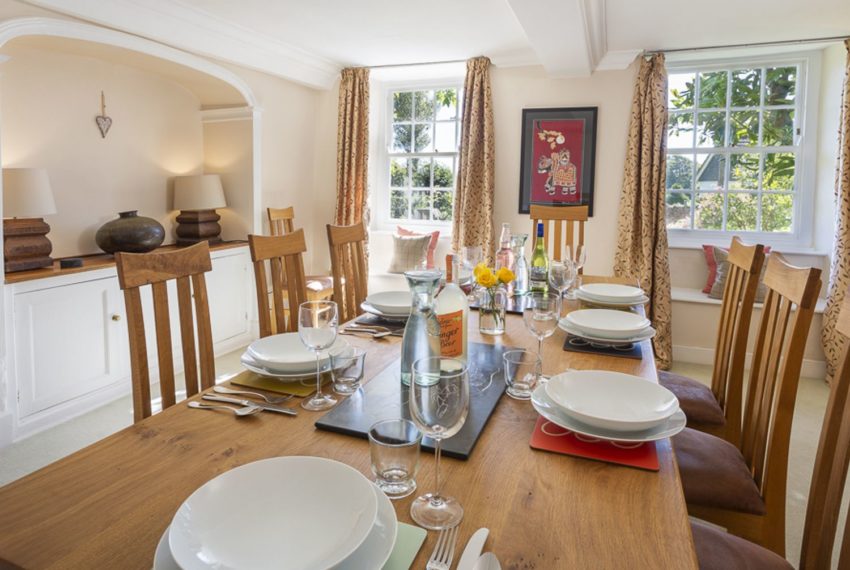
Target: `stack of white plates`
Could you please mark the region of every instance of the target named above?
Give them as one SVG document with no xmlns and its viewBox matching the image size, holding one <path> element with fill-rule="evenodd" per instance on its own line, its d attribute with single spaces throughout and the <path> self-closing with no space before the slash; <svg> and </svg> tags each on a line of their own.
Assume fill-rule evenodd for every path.
<svg viewBox="0 0 850 570">
<path fill-rule="evenodd" d="M 213 568 L 300 569 L 350 568 L 379 570 L 390 556 L 396 540 L 397 520 L 394 508 L 387 497 L 373 484 L 355 469 L 333 460 L 314 457 L 278 457 L 247 464 L 219 475 L 198 489 L 181 505 L 159 543 L 154 560 L 154 570 L 208 570 Z"/>
<path fill-rule="evenodd" d="M 599 305 L 620 306 L 628 306 L 641 305 L 650 301 L 643 290 L 637 287 L 610 283 L 594 283 L 580 286 L 576 293 L 577 298 L 584 301 Z"/>
<path fill-rule="evenodd" d="M 685 415 L 679 408 L 678 400 L 672 392 L 657 384 L 640 377 L 614 372 L 592 371 L 570 371 L 553 376 L 546 384 L 538 387 L 532 395 L 532 405 L 546 419 L 566 429 L 588 436 L 606 440 L 631 442 L 650 441 L 670 437 L 683 429 L 686 423 Z"/>
<path fill-rule="evenodd" d="M 258 374 L 285 379 L 299 379 L 316 372 L 316 355 L 303 344 L 298 333 L 285 333 L 266 337 L 253 342 L 242 356 L 241 361 L 246 368 Z M 330 367 L 328 351 L 323 351 L 320 355 L 319 364 L 322 370 L 326 370 Z M 337 350 L 348 346 L 344 339 L 338 337 L 332 346 L 330 350 Z"/>
<path fill-rule="evenodd" d="M 622 310 L 608 309 L 583 309 L 570 312 L 559 323 L 560 328 L 573 335 L 581 337 L 594 342 L 613 344 L 623 344 L 643 341 L 653 337 L 655 333 L 649 320 L 638 314 Z"/>
<path fill-rule="evenodd" d="M 404 320 L 409 316 L 412 305 L 412 299 L 410 291 L 386 291 L 368 295 L 361 305 L 362 310 L 389 320 Z"/>
</svg>

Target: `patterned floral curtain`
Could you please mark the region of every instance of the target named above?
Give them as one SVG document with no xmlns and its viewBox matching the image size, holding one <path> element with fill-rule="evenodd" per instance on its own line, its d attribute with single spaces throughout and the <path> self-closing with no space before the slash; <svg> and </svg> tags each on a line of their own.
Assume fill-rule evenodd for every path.
<svg viewBox="0 0 850 570">
<path fill-rule="evenodd" d="M 658 333 L 653 341 L 657 363 L 660 369 L 669 369 L 672 359 L 670 281 L 667 233 L 665 215 L 666 141 L 668 113 L 667 104 L 667 77 L 663 53 L 641 59 L 632 105 L 626 159 L 618 222 L 618 244 L 615 256 L 614 274 L 638 279 L 650 298 L 649 316 Z"/>
<path fill-rule="evenodd" d="M 466 246 L 480 246 L 486 258 L 492 261 L 494 238 L 493 220 L 494 198 L 494 163 L 495 153 L 491 91 L 489 74 L 490 60 L 484 56 L 468 60 L 464 88 L 459 162 L 454 203 L 453 238 L 452 247 L 455 252 Z"/>
<path fill-rule="evenodd" d="M 842 96 L 839 132 L 838 156 L 835 185 L 835 238 L 830 270 L 828 298 L 823 318 L 822 341 L 827 363 L 827 375 L 830 379 L 835 372 L 843 347 L 842 335 L 838 334 L 835 328 L 842 302 L 850 286 L 850 38 L 844 42 L 848 53 L 846 62 Z"/>
<path fill-rule="evenodd" d="M 362 221 L 368 225 L 368 188 L 367 181 L 369 118 L 369 68 L 348 68 L 342 70 L 339 89 L 337 159 L 337 197 L 335 211 L 335 225 L 352 225 Z"/>
</svg>

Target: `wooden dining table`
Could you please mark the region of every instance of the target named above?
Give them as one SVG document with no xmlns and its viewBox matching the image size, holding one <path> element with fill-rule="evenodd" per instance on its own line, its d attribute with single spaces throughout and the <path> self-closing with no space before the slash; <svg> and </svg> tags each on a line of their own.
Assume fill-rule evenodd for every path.
<svg viewBox="0 0 850 570">
<path fill-rule="evenodd" d="M 227 413 L 192 410 L 183 401 L 0 489 L 0 558 L 25 568 L 151 568 L 156 545 L 183 501 L 209 479 L 240 465 L 268 457 L 302 455 L 330 458 L 348 464 L 371 478 L 368 441 L 315 428 L 314 423 L 323 413 L 300 410 L 296 418 L 268 412 L 242 419 Z M 502 397 L 468 460 L 443 459 L 444 492 L 459 499 L 466 513 L 459 529 L 458 554 L 476 528 L 490 528 L 485 550 L 496 553 L 503 568 L 524 570 L 626 568 L 697 568 L 697 562 L 676 462 L 669 439 L 657 442 L 660 471 L 654 472 L 531 449 L 529 442 L 538 416 L 530 403 Z M 650 341 L 642 342 L 643 358 L 635 359 L 563 351 L 565 333 L 559 329 L 543 343 L 544 373 L 551 374 L 570 368 L 614 370 L 657 380 Z M 346 336 L 350 343 L 367 349 L 365 379 L 372 378 L 389 365 L 398 365 L 401 339 Z M 479 335 L 476 311 L 470 311 L 469 341 L 536 349 L 537 342 L 525 328 L 521 315 L 508 315 L 504 336 Z M 419 492 L 433 488 L 434 457 L 424 453 L 418 477 Z M 412 567 L 424 569 L 438 535 L 430 531 Z M 399 521 L 413 524 L 409 514 L 411 497 L 393 502 Z M 281 492 L 298 494 L 298 481 L 281 481 Z M 286 568 L 286 554 L 281 552 L 281 568 Z"/>
</svg>

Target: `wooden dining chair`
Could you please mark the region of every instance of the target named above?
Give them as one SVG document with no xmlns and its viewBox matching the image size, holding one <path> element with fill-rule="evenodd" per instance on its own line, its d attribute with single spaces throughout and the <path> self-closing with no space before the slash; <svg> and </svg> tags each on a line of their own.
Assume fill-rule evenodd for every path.
<svg viewBox="0 0 850 570">
<path fill-rule="evenodd" d="M 292 317 L 301 303 L 308 301 L 302 254 L 307 250 L 303 229 L 281 236 L 270 236 L 248 235 L 251 257 L 253 262 L 257 295 L 261 338 L 277 333 L 297 331 L 297 320 Z M 269 276 L 272 284 L 272 303 L 269 302 L 268 288 Z M 268 261 L 269 271 L 265 270 Z"/>
<path fill-rule="evenodd" d="M 770 253 L 764 278 L 767 292 L 755 344 L 740 442 L 738 446 L 713 435 L 687 428 L 672 438 L 689 514 L 721 526 L 736 535 L 759 544 L 783 556 L 785 548 L 785 507 L 789 443 L 794 409 L 804 349 L 821 283 L 821 269 L 793 267 L 778 253 Z"/>
<path fill-rule="evenodd" d="M 728 256 L 728 270 L 720 312 L 720 319 L 715 347 L 714 365 L 710 387 L 689 377 L 665 371 L 658 371 L 658 382 L 676 395 L 690 427 L 725 439 L 734 445 L 738 445 L 741 435 L 744 371 L 751 318 L 765 256 L 763 245 L 746 245 L 737 237 L 733 237 Z"/>
<path fill-rule="evenodd" d="M 349 226 L 341 226 L 327 225 L 327 230 L 334 290 L 334 299 L 337 303 L 341 322 L 346 322 L 358 316 L 363 312 L 360 306 L 367 296 L 367 276 L 365 250 L 366 233 L 365 226 L 361 223 Z"/>
<path fill-rule="evenodd" d="M 289 234 L 295 231 L 295 221 L 294 206 L 282 208 L 267 208 L 267 213 L 271 236 L 280 236 Z M 306 275 L 306 282 L 307 294 L 309 300 L 321 300 L 330 299 L 333 294 L 333 281 L 331 276 L 325 275 Z M 283 275 L 284 288 L 286 285 L 286 275 Z"/>
<path fill-rule="evenodd" d="M 544 225 L 544 243 L 550 258 L 559 260 L 566 256 L 566 248 L 569 247 L 572 251 L 576 245 L 584 245 L 584 225 L 588 218 L 588 206 L 548 206 L 531 204 L 530 209 L 530 216 L 532 220 L 532 236 L 535 236 L 532 248 L 536 245 L 537 226 L 541 221 Z M 550 243 L 550 234 L 552 238 Z"/>
<path fill-rule="evenodd" d="M 176 280 L 176 285 L 183 358 L 186 395 L 191 396 L 199 392 L 198 376 L 200 372 L 200 390 L 212 387 L 215 381 L 215 368 L 209 308 L 204 274 L 212 269 L 208 243 L 204 241 L 195 245 L 174 251 L 139 254 L 115 253 L 119 284 L 124 293 L 129 337 L 134 415 L 134 421 L 139 421 L 151 415 L 150 381 L 145 331 L 140 288 L 150 284 L 152 290 L 162 410 L 175 404 L 176 397 L 167 281 Z"/>
<path fill-rule="evenodd" d="M 850 415 L 847 411 L 850 404 L 850 306 L 850 293 L 843 300 L 836 326 L 837 332 L 845 337 L 845 345 L 830 387 L 830 392 L 820 436 L 809 493 L 803 533 L 799 569 L 804 570 L 818 570 L 832 568 L 850 568 L 850 520 L 846 520 L 837 565 L 832 563 L 843 495 L 850 461 Z M 707 570 L 732 570 L 756 568 L 792 568 L 791 564 L 771 551 L 707 525 L 697 522 L 691 525 L 700 568 Z"/>
</svg>

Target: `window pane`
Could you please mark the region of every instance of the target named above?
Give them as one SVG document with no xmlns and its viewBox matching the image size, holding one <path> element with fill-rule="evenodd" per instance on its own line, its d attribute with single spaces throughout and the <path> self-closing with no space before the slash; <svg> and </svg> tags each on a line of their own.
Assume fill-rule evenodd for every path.
<svg viewBox="0 0 850 570">
<path fill-rule="evenodd" d="M 403 158 L 393 158 L 390 163 L 390 186 L 395 187 L 404 187 L 408 186 L 408 180 L 407 159 Z"/>
<path fill-rule="evenodd" d="M 395 92 L 393 95 L 393 121 L 401 122 L 402 121 L 410 121 L 412 118 L 412 92 Z"/>
<path fill-rule="evenodd" d="M 727 86 L 727 72 L 723 71 L 716 72 L 706 72 L 700 73 L 700 90 L 699 105 L 703 108 L 726 108 Z"/>
<path fill-rule="evenodd" d="M 414 120 L 418 122 L 428 121 L 432 121 L 434 116 L 434 95 L 433 91 L 417 91 L 414 98 L 415 106 L 415 113 Z"/>
<path fill-rule="evenodd" d="M 694 229 L 717 230 L 722 230 L 723 210 L 723 193 L 707 193 L 697 195 L 695 206 L 694 225 Z"/>
<path fill-rule="evenodd" d="M 413 158 L 411 162 L 412 185 L 415 187 L 426 188 L 431 188 L 431 158 Z"/>
<path fill-rule="evenodd" d="M 763 189 L 768 190 L 778 190 L 793 191 L 795 188 L 795 155 L 792 153 L 766 153 L 765 157 L 763 177 Z"/>
<path fill-rule="evenodd" d="M 408 198 L 406 192 L 401 190 L 391 190 L 390 218 L 395 219 L 408 219 Z"/>
<path fill-rule="evenodd" d="M 758 111 L 734 111 L 730 113 L 730 146 L 754 146 L 758 144 L 758 119 L 759 115 Z"/>
<path fill-rule="evenodd" d="M 393 133 L 392 150 L 398 152 L 412 152 L 411 139 L 412 125 L 406 124 L 408 125 L 393 125 Z"/>
<path fill-rule="evenodd" d="M 758 194 L 742 194 L 728 193 L 727 214 L 727 222 L 726 227 L 727 231 L 755 231 L 757 228 L 757 214 Z"/>
<path fill-rule="evenodd" d="M 726 112 L 702 112 L 698 113 L 697 124 L 697 147 L 705 148 L 716 147 L 720 147 L 725 145 L 725 128 Z"/>
<path fill-rule="evenodd" d="M 692 187 L 694 160 L 692 155 L 684 155 L 672 154 L 667 156 L 666 167 L 666 189 L 690 190 Z"/>
<path fill-rule="evenodd" d="M 730 172 L 729 189 L 736 190 L 758 190 L 758 180 L 760 155 L 747 153 L 748 154 L 734 154 L 730 156 Z"/>
<path fill-rule="evenodd" d="M 668 122 L 668 148 L 692 148 L 694 143 L 693 134 L 694 130 L 693 119 L 693 113 L 671 113 Z"/>
<path fill-rule="evenodd" d="M 433 194 L 433 200 L 434 202 L 432 212 L 433 219 L 443 221 L 449 221 L 452 219 L 453 203 L 453 192 L 449 191 L 435 191 Z"/>
<path fill-rule="evenodd" d="M 732 72 L 731 106 L 760 106 L 761 73 L 761 69 L 746 69 L 744 70 L 737 70 Z"/>
<path fill-rule="evenodd" d="M 439 188 L 454 188 L 454 162 L 452 158 L 435 158 L 433 166 L 433 186 Z"/>
<path fill-rule="evenodd" d="M 670 110 L 692 108 L 694 104 L 695 77 L 694 73 L 683 73 L 681 74 L 671 74 L 668 78 L 668 105 Z"/>
<path fill-rule="evenodd" d="M 725 188 L 726 172 L 726 157 L 721 154 L 696 154 L 696 190 L 701 191 L 721 191 Z"/>
<path fill-rule="evenodd" d="M 793 145 L 794 121 L 794 111 L 790 109 L 782 110 L 766 110 L 764 113 L 763 138 L 763 146 Z"/>
<path fill-rule="evenodd" d="M 447 120 L 457 118 L 457 109 L 458 105 L 457 90 L 453 89 L 448 89 L 444 90 L 438 90 L 435 92 L 436 114 L 436 118 L 439 120 Z"/>
<path fill-rule="evenodd" d="M 416 190 L 412 192 L 411 209 L 411 219 L 420 220 L 430 220 L 431 204 L 431 192 L 427 190 Z"/>
<path fill-rule="evenodd" d="M 766 71 L 765 105 L 790 104 L 794 102 L 796 93 L 797 70 L 796 67 L 782 67 L 778 68 L 768 68 Z"/>
<path fill-rule="evenodd" d="M 667 193 L 666 198 L 666 223 L 668 228 L 690 229 L 690 214 L 692 199 L 691 193 Z"/>
<path fill-rule="evenodd" d="M 781 194 L 762 194 L 762 231 L 771 232 L 792 232 L 793 195 Z"/>
<path fill-rule="evenodd" d="M 415 124 L 415 152 L 433 152 L 433 124 Z"/>
<path fill-rule="evenodd" d="M 453 152 L 457 150 L 455 137 L 457 122 L 440 122 L 435 124 L 435 137 L 434 150 L 437 152 Z"/>
</svg>

